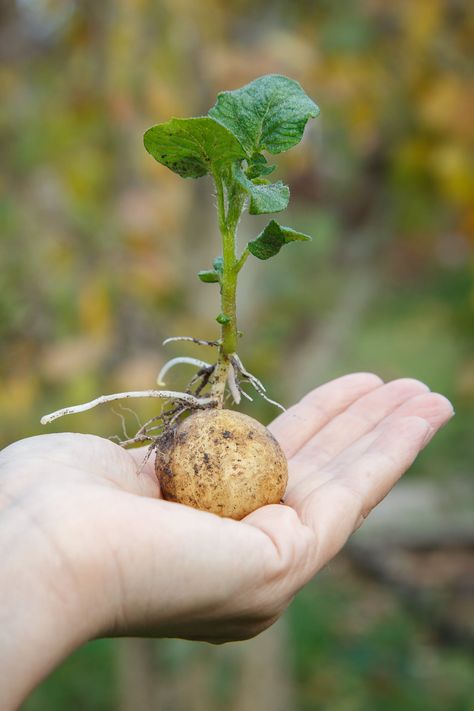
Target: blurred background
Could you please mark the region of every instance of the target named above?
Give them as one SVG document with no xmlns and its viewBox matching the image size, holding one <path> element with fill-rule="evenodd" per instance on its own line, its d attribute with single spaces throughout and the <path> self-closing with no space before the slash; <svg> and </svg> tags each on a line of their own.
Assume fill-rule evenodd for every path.
<svg viewBox="0 0 474 711">
<path fill-rule="evenodd" d="M 461 711 L 473 708 L 472 652 L 473 648 L 472 478 L 474 410 L 474 170 L 469 157 L 474 133 L 473 65 L 468 53 L 474 30 L 474 7 L 466 0 L 358 0 L 251 0 L 0 0 L 0 447 L 18 438 L 46 431 L 38 425 L 41 414 L 109 392 L 152 388 L 163 361 L 176 354 L 203 355 L 191 344 L 161 346 L 163 338 L 177 334 L 216 338 L 217 288 L 199 283 L 195 272 L 208 267 L 219 249 L 211 182 L 183 180 L 152 160 L 142 148 L 142 134 L 148 126 L 172 117 L 205 114 L 220 90 L 237 88 L 263 73 L 282 73 L 297 79 L 322 109 L 298 148 L 277 158 L 279 177 L 290 184 L 292 199 L 283 223 L 314 235 L 312 244 L 290 246 L 277 258 L 265 263 L 250 260 L 242 275 L 239 299 L 240 326 L 245 333 L 240 352 L 246 366 L 266 383 L 273 397 L 289 405 L 311 387 L 348 371 L 371 370 L 388 379 L 410 375 L 451 397 L 458 414 L 416 462 L 411 471 L 341 555 L 298 596 L 281 622 L 256 640 L 219 648 L 179 641 L 100 640 L 80 649 L 34 693 L 24 707 L 28 711 L 71 709 L 135 711 L 291 710 L 366 711 Z M 121 434 L 120 415 L 105 407 L 52 424 L 47 431 L 75 430 L 105 435 Z M 256 235 L 267 219 L 246 217 L 241 228 L 242 243 Z M 246 411 L 268 423 L 275 414 L 270 406 L 255 401 Z M 184 368 L 170 377 L 169 386 L 182 387 L 191 374 Z M 155 412 L 155 402 L 133 405 L 142 420 Z"/>
</svg>

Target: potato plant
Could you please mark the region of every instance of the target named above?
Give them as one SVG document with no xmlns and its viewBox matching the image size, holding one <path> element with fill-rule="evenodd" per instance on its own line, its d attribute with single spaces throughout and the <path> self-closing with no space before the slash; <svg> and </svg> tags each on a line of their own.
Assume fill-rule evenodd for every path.
<svg viewBox="0 0 474 711">
<path fill-rule="evenodd" d="M 237 406 L 243 396 L 252 399 L 242 386 L 248 383 L 260 395 L 276 406 L 282 406 L 268 398 L 262 382 L 246 369 L 238 354 L 239 331 L 237 327 L 236 296 L 238 277 L 249 256 L 264 261 L 278 254 L 283 246 L 291 242 L 310 240 L 309 236 L 271 220 L 259 235 L 248 243 L 239 255 L 236 251 L 236 235 L 241 215 L 246 207 L 252 216 L 283 211 L 289 203 L 289 188 L 281 181 L 272 182 L 269 178 L 277 166 L 269 164 L 264 153 L 276 155 L 300 143 L 307 121 L 318 116 L 319 109 L 296 81 L 280 75 L 265 75 L 237 90 L 221 92 L 206 117 L 176 118 L 149 128 L 144 135 L 144 147 L 153 158 L 183 178 L 197 178 L 210 174 L 214 182 L 222 253 L 214 259 L 212 267 L 198 272 L 199 279 L 206 284 L 216 284 L 220 290 L 221 306 L 216 320 L 221 330 L 220 337 L 211 342 L 190 336 L 167 339 L 166 343 L 177 340 L 190 341 L 209 348 L 216 356 L 205 361 L 183 356 L 169 360 L 158 375 L 158 389 L 105 395 L 87 403 L 62 409 L 42 418 L 43 425 L 63 415 L 87 410 L 99 404 L 125 398 L 154 397 L 166 400 L 162 411 L 139 428 L 134 437 L 122 440 L 122 446 L 150 443 L 149 455 L 156 452 L 156 469 L 164 497 L 218 514 L 239 519 L 262 505 L 281 501 L 287 482 L 287 464 L 281 449 L 268 430 L 252 418 L 224 407 L 229 396 Z M 184 363 L 193 365 L 197 370 L 184 392 L 165 390 L 164 378 L 171 368 Z"/>
</svg>

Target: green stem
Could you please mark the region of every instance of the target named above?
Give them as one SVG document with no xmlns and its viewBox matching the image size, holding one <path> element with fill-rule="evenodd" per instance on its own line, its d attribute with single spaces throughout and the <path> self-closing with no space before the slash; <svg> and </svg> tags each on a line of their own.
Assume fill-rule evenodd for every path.
<svg viewBox="0 0 474 711">
<path fill-rule="evenodd" d="M 227 213 L 226 215 L 224 188 L 222 177 L 215 173 L 214 178 L 216 186 L 219 229 L 221 233 L 223 253 L 223 271 L 220 279 L 221 309 L 220 319 L 221 325 L 221 345 L 214 375 L 211 393 L 213 398 L 217 399 L 219 408 L 223 406 L 225 387 L 230 364 L 229 356 L 235 352 L 237 348 L 236 290 L 238 273 L 243 264 L 242 259 L 237 262 L 235 251 L 235 236 L 238 223 L 244 205 L 244 198 L 241 192 L 235 184 L 228 185 L 227 196 Z"/>
</svg>

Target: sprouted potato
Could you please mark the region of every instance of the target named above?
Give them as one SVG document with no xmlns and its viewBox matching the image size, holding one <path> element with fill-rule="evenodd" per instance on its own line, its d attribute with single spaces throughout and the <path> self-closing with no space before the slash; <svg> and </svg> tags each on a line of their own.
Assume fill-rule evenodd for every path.
<svg viewBox="0 0 474 711">
<path fill-rule="evenodd" d="M 239 520 L 261 506 L 280 503 L 286 489 L 288 474 L 287 460 L 278 443 L 267 428 L 251 417 L 239 412 L 218 408 L 192 414 L 171 431 L 163 441 L 156 459 L 156 467 L 163 495 L 167 499 Z"/>
<path fill-rule="evenodd" d="M 164 341 L 191 341 L 209 349 L 215 354 L 215 359 L 203 360 L 182 356 L 168 361 L 157 376 L 158 388 L 101 396 L 88 403 L 61 409 L 42 418 L 43 425 L 63 415 L 84 411 L 103 403 L 126 398 L 153 397 L 165 400 L 162 411 L 138 429 L 135 435 L 119 442 L 123 446 L 150 444 L 148 455 L 155 453 L 156 472 L 165 498 L 223 516 L 240 519 L 263 505 L 281 502 L 287 482 L 287 463 L 281 448 L 266 428 L 254 419 L 224 407 L 229 396 L 237 406 L 243 397 L 252 399 L 243 387 L 248 384 L 262 397 L 277 407 L 284 408 L 268 397 L 262 382 L 245 368 L 237 352 L 239 333 L 237 329 L 236 296 L 238 276 L 249 257 L 266 260 L 278 254 L 283 246 L 293 241 L 309 241 L 310 237 L 272 219 L 256 238 L 248 242 L 239 255 L 236 251 L 236 234 L 242 212 L 247 208 L 251 216 L 283 211 L 289 203 L 289 188 L 282 181 L 271 182 L 268 178 L 277 166 L 269 164 L 264 154 L 278 154 L 300 143 L 307 121 L 319 115 L 319 109 L 296 81 L 280 75 L 266 75 L 237 90 L 222 92 L 206 117 L 175 118 L 147 129 L 144 138 L 145 148 L 152 157 L 183 178 L 198 178 L 210 173 L 215 185 L 218 223 L 222 242 L 222 254 L 215 258 L 211 268 L 198 271 L 201 282 L 219 285 L 221 308 L 216 320 L 221 329 L 220 337 L 209 342 L 189 335 Z M 170 369 L 181 364 L 192 364 L 197 371 L 184 392 L 164 389 L 164 378 Z"/>
</svg>

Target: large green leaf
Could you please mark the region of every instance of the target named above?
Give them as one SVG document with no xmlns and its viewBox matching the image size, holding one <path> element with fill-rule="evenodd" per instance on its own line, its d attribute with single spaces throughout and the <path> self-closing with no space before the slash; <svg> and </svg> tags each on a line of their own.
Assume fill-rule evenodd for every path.
<svg viewBox="0 0 474 711">
<path fill-rule="evenodd" d="M 216 104 L 209 110 L 209 115 L 228 129 L 236 136 L 250 157 L 264 149 L 273 154 L 285 151 L 300 142 L 308 119 L 318 116 L 319 108 L 306 94 L 298 82 L 281 75 L 266 75 L 255 80 L 240 89 L 233 91 L 221 92 L 218 96 Z"/>
<path fill-rule="evenodd" d="M 147 151 L 159 162 L 185 178 L 197 178 L 214 171 L 219 172 L 233 162 L 243 159 L 245 155 L 242 147 L 236 137 L 221 124 L 208 117 L 197 117 L 184 119 L 176 118 L 148 129 L 144 135 L 144 144 Z"/>
<path fill-rule="evenodd" d="M 272 184 L 261 180 L 250 180 L 245 174 L 238 164 L 234 164 L 232 174 L 234 178 L 250 197 L 249 213 L 254 215 L 259 214 L 264 214 L 282 211 L 287 207 L 289 201 L 290 193 L 288 186 L 280 181 Z"/>
<path fill-rule="evenodd" d="M 285 244 L 295 241 L 311 241 L 311 236 L 298 232 L 288 227 L 281 226 L 273 219 L 265 228 L 256 239 L 249 242 L 247 247 L 252 255 L 262 260 L 268 259 L 276 255 Z"/>
</svg>

